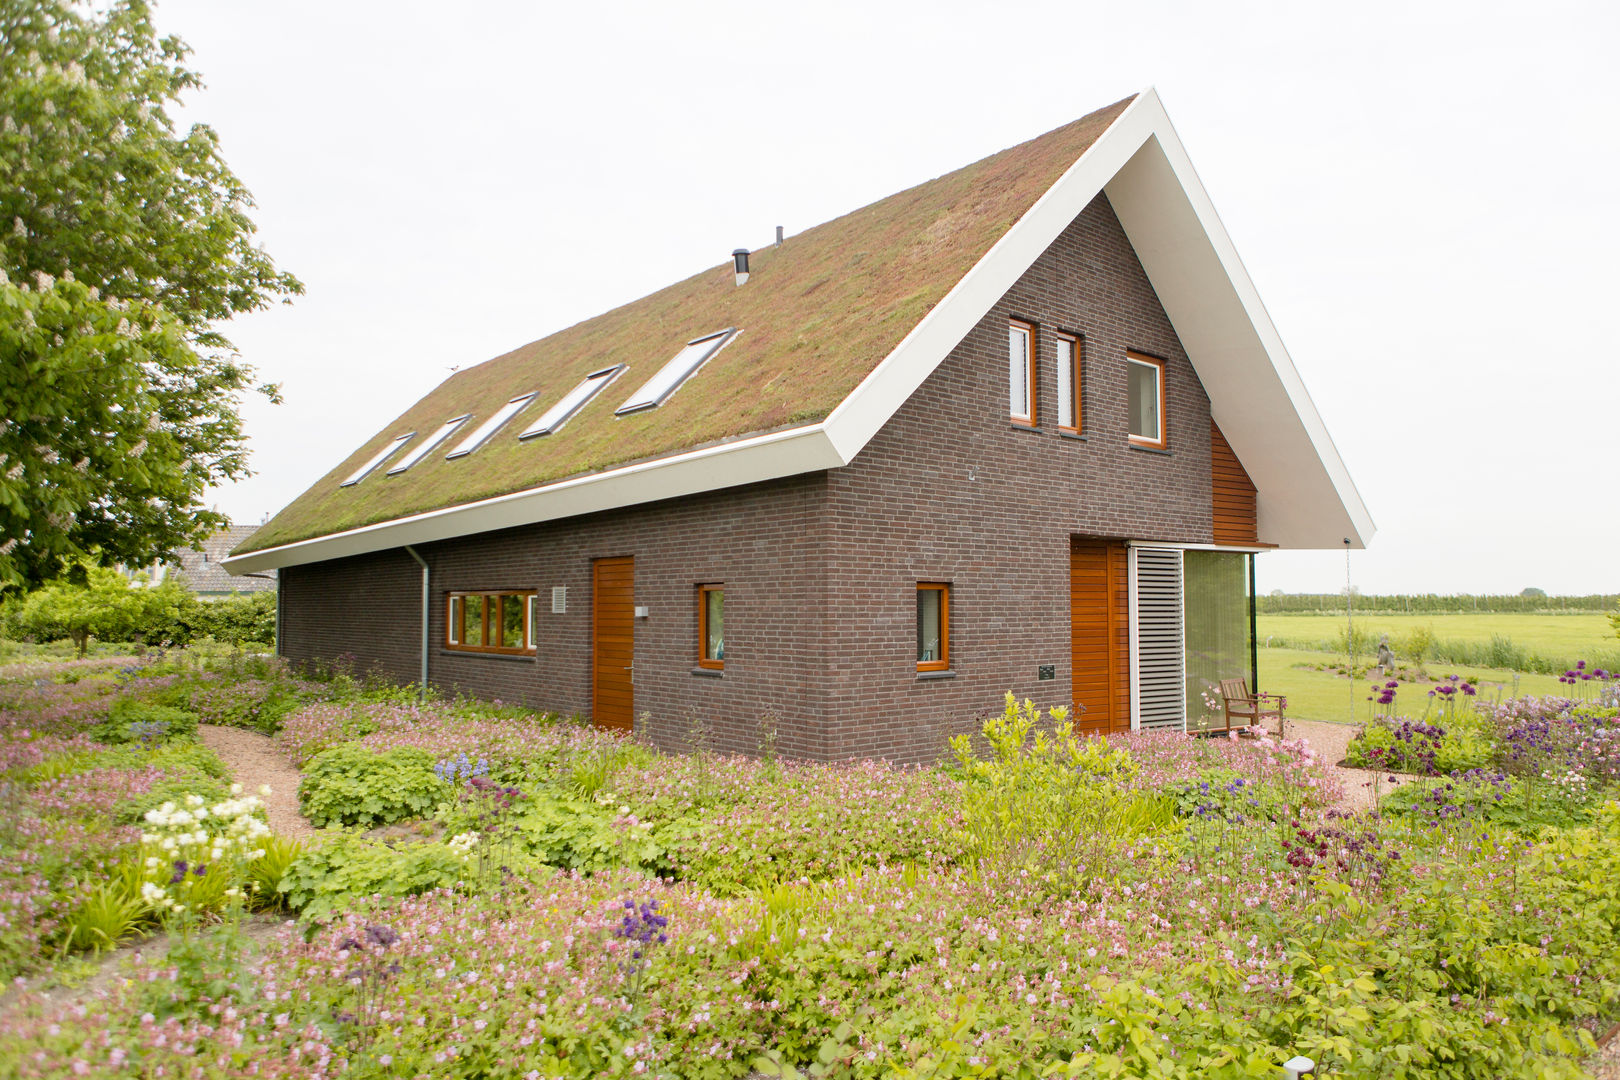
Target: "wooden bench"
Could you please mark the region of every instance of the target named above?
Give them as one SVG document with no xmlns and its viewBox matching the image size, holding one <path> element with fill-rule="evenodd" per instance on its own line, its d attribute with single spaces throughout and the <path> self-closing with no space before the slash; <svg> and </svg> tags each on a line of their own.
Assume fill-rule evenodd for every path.
<svg viewBox="0 0 1620 1080">
<path fill-rule="evenodd" d="M 1266 728 L 1266 720 L 1276 720 L 1276 733 L 1281 737 L 1284 733 L 1283 723 L 1286 700 L 1284 696 L 1265 693 L 1250 694 L 1244 678 L 1221 680 L 1219 685 L 1223 701 L 1227 729 L 1251 727 Z"/>
</svg>

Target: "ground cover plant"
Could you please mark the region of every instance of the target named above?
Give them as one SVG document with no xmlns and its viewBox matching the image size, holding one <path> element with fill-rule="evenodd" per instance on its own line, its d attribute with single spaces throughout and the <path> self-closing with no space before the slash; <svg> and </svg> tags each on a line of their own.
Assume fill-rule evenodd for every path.
<svg viewBox="0 0 1620 1080">
<path fill-rule="evenodd" d="M 182 731 L 106 744 L 92 734 L 120 701 L 150 702 L 200 673 L 221 684 L 264 674 L 172 670 L 190 662 L 170 657 L 139 673 L 110 666 L 68 681 L 4 683 L 6 780 L 26 793 L 27 815 L 7 815 L 6 835 L 50 829 L 145 888 L 145 927 L 169 941 L 118 961 L 121 974 L 74 1003 L 14 991 L 0 1018 L 19 1075 L 456 1077 L 601 1076 L 1266 1076 L 1296 1052 L 1318 1059 L 1326 1076 L 1579 1076 L 1595 1020 L 1620 1013 L 1620 762 L 1609 703 L 1513 701 L 1483 713 L 1495 755 L 1484 768 L 1393 789 L 1383 814 L 1344 814 L 1338 780 L 1302 741 L 1147 733 L 1105 741 L 1074 738 L 1065 719 L 1013 700 L 934 770 L 863 762 L 827 765 L 651 751 L 564 721 L 503 708 L 334 689 L 286 714 L 275 744 L 306 773 L 334 817 L 357 816 L 300 847 L 253 834 L 219 770 Z M 74 897 L 41 917 L 117 924 L 118 901 L 57 870 L 39 874 L 47 897 Z M 235 920 L 270 892 L 297 920 L 254 951 L 239 946 Z M 88 767 L 119 790 L 105 827 L 65 795 Z M 220 851 L 181 815 L 219 806 L 245 843 Z M 384 829 L 359 811 L 401 789 L 425 796 Z M 13 970 L 49 968 L 52 952 L 9 955 Z M 5 896 L 29 873 L 7 846 Z M 1543 777 L 1574 761 L 1582 784 Z"/>
</svg>

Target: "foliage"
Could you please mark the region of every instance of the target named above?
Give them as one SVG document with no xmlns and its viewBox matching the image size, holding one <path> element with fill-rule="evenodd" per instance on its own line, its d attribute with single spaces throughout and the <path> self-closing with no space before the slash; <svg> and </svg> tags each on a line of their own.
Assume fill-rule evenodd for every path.
<svg viewBox="0 0 1620 1080">
<path fill-rule="evenodd" d="M 272 834 L 262 839 L 260 846 L 264 854 L 250 863 L 247 875 L 247 889 L 250 907 L 273 910 L 285 907 L 286 901 L 281 885 L 289 870 L 308 850 L 305 842 L 295 838 Z"/>
<path fill-rule="evenodd" d="M 1576 596 L 1536 596 L 1523 593 L 1482 595 L 1461 594 L 1357 595 L 1354 600 L 1357 616 L 1377 614 L 1450 614 L 1543 612 L 1604 611 L 1620 601 L 1616 594 L 1595 594 Z M 1257 612 L 1262 615 L 1283 614 L 1331 614 L 1343 617 L 1347 608 L 1343 592 L 1326 594 L 1293 594 L 1275 593 L 1256 596 Z"/>
<path fill-rule="evenodd" d="M 104 641 L 136 642 L 146 645 L 185 645 L 204 637 L 236 645 L 274 641 L 274 594 L 264 593 L 233 596 L 210 601 L 201 600 L 172 577 L 153 587 L 140 580 L 132 583 L 115 570 L 82 566 L 83 582 L 59 579 L 9 601 L 4 609 L 5 630 L 12 635 L 44 642 L 67 637 L 83 657 L 91 637 Z"/>
<path fill-rule="evenodd" d="M 409 747 L 399 747 L 379 753 L 348 742 L 321 752 L 309 761 L 298 791 L 300 809 L 318 828 L 330 824 L 370 826 L 426 816 L 451 793 L 447 784 L 433 773 L 434 759 L 427 751 Z"/>
<path fill-rule="evenodd" d="M 90 729 L 91 736 L 101 742 L 114 745 L 132 743 L 151 748 L 172 739 L 195 736 L 198 724 L 197 714 L 180 709 L 143 702 L 137 699 L 125 697 L 119 699 L 109 708 L 107 720 Z"/>
<path fill-rule="evenodd" d="M 0 416 L 0 582 L 35 583 L 54 577 L 76 558 L 140 565 L 219 529 L 226 521 L 200 502 L 209 485 L 246 474 L 246 446 L 234 400 L 252 378 L 211 325 L 302 290 L 252 242 L 251 197 L 221 158 L 216 134 L 200 124 L 178 135 L 167 110 L 201 79 L 183 66 L 186 49 L 176 38 L 157 39 L 145 2 L 121 0 L 97 12 L 63 0 L 24 0 L 0 14 L 0 285 Z"/>
<path fill-rule="evenodd" d="M 455 885 L 465 872 L 464 860 L 445 843 L 421 843 L 395 848 L 354 835 L 326 838 L 321 844 L 308 848 L 289 864 L 277 885 L 288 907 L 313 920 L 323 920 L 370 897 L 405 897 Z"/>
</svg>

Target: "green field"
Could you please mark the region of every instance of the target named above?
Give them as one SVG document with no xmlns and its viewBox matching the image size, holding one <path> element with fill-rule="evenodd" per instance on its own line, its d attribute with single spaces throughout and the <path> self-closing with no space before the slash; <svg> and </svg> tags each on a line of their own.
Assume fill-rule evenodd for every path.
<svg viewBox="0 0 1620 1080">
<path fill-rule="evenodd" d="M 1424 647 L 1424 662 L 1429 665 L 1466 664 L 1556 674 L 1585 658 L 1591 666 L 1620 667 L 1620 641 L 1606 615 L 1594 613 L 1562 614 L 1475 613 L 1414 615 L 1374 614 L 1354 619 L 1358 651 L 1371 655 L 1381 635 L 1387 634 L 1392 648 L 1401 659 L 1414 659 L 1419 645 Z M 1343 615 L 1260 615 L 1257 630 L 1262 646 L 1344 652 L 1346 621 Z"/>
<path fill-rule="evenodd" d="M 1357 678 L 1353 687 L 1341 673 L 1320 669 L 1333 663 L 1333 656 L 1322 652 L 1276 648 L 1259 649 L 1259 682 L 1262 690 L 1286 695 L 1288 718 L 1363 723 L 1369 718 L 1370 675 Z M 1427 671 L 1437 680 L 1455 674 L 1476 683 L 1485 701 L 1513 695 L 1516 673 L 1520 695 L 1560 695 L 1568 691 L 1554 676 L 1522 673 L 1477 667 L 1451 667 L 1430 663 Z M 1406 685 L 1402 688 L 1395 704 L 1401 715 L 1422 716 L 1427 700 L 1427 686 L 1421 683 Z"/>
</svg>

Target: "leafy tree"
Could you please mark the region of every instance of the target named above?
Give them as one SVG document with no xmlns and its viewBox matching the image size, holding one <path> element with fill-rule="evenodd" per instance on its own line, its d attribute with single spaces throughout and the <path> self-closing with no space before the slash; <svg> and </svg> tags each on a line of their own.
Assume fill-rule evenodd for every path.
<svg viewBox="0 0 1620 1080">
<path fill-rule="evenodd" d="M 145 564 L 218 530 L 226 521 L 200 504 L 208 486 L 249 472 L 237 398 L 254 381 L 215 324 L 303 290 L 252 242 L 251 197 L 222 159 L 215 133 L 202 124 L 178 134 L 166 110 L 201 79 L 182 65 L 188 50 L 176 37 L 157 38 L 145 0 L 116 0 L 101 14 L 65 0 L 0 0 L 0 585 L 35 585 L 83 562 Z"/>
<path fill-rule="evenodd" d="M 1521 591 L 1520 596 L 1526 598 L 1546 598 L 1547 594 L 1544 590 L 1536 587 L 1528 587 Z"/>
<path fill-rule="evenodd" d="M 87 569 L 83 584 L 63 580 L 51 583 L 7 605 L 8 630 L 13 634 L 43 641 L 70 638 L 81 656 L 85 654 L 90 636 L 110 641 L 127 639 L 135 625 L 144 619 L 148 608 L 155 606 L 147 589 L 134 586 L 116 570 L 92 567 Z"/>
</svg>

